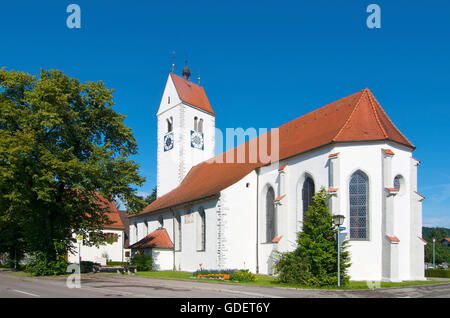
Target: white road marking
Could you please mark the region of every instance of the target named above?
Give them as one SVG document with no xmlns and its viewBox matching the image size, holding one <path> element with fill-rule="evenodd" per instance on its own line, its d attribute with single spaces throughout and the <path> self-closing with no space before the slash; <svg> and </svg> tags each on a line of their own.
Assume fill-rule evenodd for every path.
<svg viewBox="0 0 450 318">
<path fill-rule="evenodd" d="M 18 290 L 12 290 L 14 291 L 28 295 L 36 297 L 41 297 L 38 295 L 34 294 Z"/>
</svg>

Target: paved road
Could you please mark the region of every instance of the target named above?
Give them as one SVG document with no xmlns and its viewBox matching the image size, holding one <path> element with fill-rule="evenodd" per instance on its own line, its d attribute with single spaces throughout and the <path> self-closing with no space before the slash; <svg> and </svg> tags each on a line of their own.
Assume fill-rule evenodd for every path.
<svg viewBox="0 0 450 318">
<path fill-rule="evenodd" d="M 66 277 L 50 278 L 37 278 L 17 276 L 7 272 L 0 272 L 0 298 L 19 298 L 23 297 L 30 298 L 50 298 L 110 298 L 147 297 L 170 298 L 283 298 L 287 297 L 302 298 L 320 297 L 324 298 L 335 297 L 358 298 L 363 297 L 392 298 L 426 297 L 439 298 L 450 298 L 450 283 L 433 285 L 384 289 L 343 291 L 294 289 L 252 286 L 206 282 L 160 279 L 112 274 L 95 274 L 83 275 L 80 289 L 69 289 L 66 285 Z"/>
</svg>

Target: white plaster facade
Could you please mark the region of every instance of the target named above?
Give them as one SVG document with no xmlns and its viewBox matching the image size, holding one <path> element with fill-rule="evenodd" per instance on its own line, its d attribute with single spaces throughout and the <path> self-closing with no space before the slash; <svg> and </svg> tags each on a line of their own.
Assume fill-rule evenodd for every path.
<svg viewBox="0 0 450 318">
<path fill-rule="evenodd" d="M 68 258 L 69 263 L 78 263 L 79 261 L 80 251 L 81 253 L 81 261 L 90 261 L 106 265 L 106 261 L 109 260 L 116 262 L 125 262 L 124 239 L 124 230 L 105 229 L 101 232 L 105 233 L 109 233 L 116 234 L 118 237 L 117 241 L 111 244 L 103 244 L 98 247 L 85 245 L 81 243 L 80 249 L 78 243 L 74 243 L 74 253 L 69 253 Z M 106 253 L 108 256 L 107 260 L 102 256 Z M 74 239 L 76 239 L 76 235 L 73 235 Z"/>
</svg>

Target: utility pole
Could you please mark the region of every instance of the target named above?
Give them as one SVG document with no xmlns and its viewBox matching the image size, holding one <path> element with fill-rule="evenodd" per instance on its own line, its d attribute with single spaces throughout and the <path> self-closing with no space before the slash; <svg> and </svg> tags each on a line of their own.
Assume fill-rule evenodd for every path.
<svg viewBox="0 0 450 318">
<path fill-rule="evenodd" d="M 435 268 L 435 243 L 436 239 L 434 237 L 433 239 L 433 268 Z"/>
</svg>

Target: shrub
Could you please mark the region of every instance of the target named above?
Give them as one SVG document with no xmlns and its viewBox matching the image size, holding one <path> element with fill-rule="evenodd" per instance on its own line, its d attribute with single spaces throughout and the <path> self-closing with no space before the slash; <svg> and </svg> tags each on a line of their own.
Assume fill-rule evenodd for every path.
<svg viewBox="0 0 450 318">
<path fill-rule="evenodd" d="M 450 270 L 448 269 L 425 269 L 425 276 L 428 277 L 437 277 L 446 278 L 450 278 Z"/>
<path fill-rule="evenodd" d="M 50 259 L 45 253 L 41 252 L 36 252 L 30 259 L 30 260 L 25 266 L 25 271 L 30 273 L 35 276 L 60 275 L 66 273 L 67 266 L 67 262 L 64 256 L 58 254 L 55 259 Z"/>
<path fill-rule="evenodd" d="M 229 275 L 229 279 L 235 281 L 256 281 L 256 276 L 247 270 L 228 269 L 218 270 L 206 270 L 202 269 L 193 273 L 193 277 L 198 277 L 200 275 L 211 275 L 224 274 Z M 214 278 L 213 276 L 210 278 Z"/>
<path fill-rule="evenodd" d="M 154 265 L 154 262 L 152 257 L 147 255 L 143 253 L 138 253 L 133 256 L 131 260 L 131 264 L 136 266 L 137 271 L 148 271 L 152 269 Z"/>
<path fill-rule="evenodd" d="M 230 280 L 235 281 L 256 281 L 256 276 L 248 270 L 239 270 L 241 271 L 236 271 L 231 275 Z"/>
<path fill-rule="evenodd" d="M 89 261 L 82 261 L 80 264 L 80 273 L 89 273 L 94 271 L 94 267 L 100 268 L 98 267 L 102 266 L 100 264 Z"/>
<path fill-rule="evenodd" d="M 337 284 L 337 242 L 333 238 L 338 232 L 336 227 L 333 223 L 332 216 L 328 209 L 327 200 L 327 193 L 323 187 L 321 190 L 313 196 L 313 201 L 306 214 L 303 223 L 303 231 L 297 234 L 297 248 L 293 252 L 279 253 L 275 268 L 279 281 L 283 283 L 297 284 L 305 286 L 331 286 Z M 346 249 L 347 241 L 343 241 L 340 256 L 340 266 L 341 270 L 340 274 L 341 286 L 345 286 L 350 281 L 346 271 L 350 265 L 350 258 L 349 253 Z"/>
<path fill-rule="evenodd" d="M 127 262 L 116 262 L 110 261 L 106 263 L 108 264 L 106 265 L 114 267 L 115 266 L 126 266 L 130 264 Z"/>
</svg>

